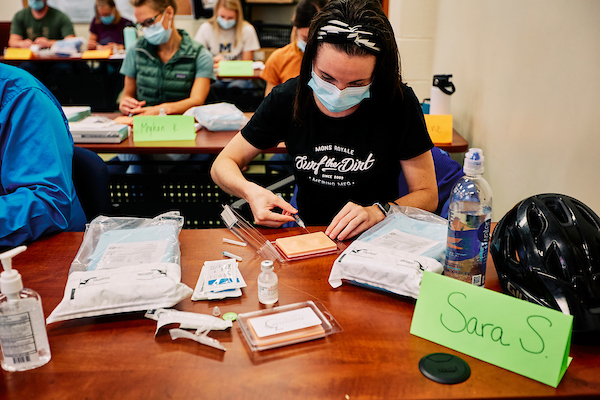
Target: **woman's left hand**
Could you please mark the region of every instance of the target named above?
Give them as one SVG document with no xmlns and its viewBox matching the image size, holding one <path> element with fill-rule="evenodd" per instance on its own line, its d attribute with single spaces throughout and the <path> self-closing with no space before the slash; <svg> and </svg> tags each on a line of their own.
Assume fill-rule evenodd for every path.
<svg viewBox="0 0 600 400">
<path fill-rule="evenodd" d="M 325 231 L 326 235 L 333 239 L 345 240 L 354 236 L 368 229 L 384 219 L 385 217 L 377 205 L 365 207 L 363 207 L 349 201 L 334 218 Z"/>
</svg>

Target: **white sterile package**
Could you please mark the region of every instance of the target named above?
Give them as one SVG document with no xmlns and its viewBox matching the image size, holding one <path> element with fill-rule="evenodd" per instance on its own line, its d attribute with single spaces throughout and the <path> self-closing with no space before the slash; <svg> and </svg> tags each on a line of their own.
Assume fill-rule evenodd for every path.
<svg viewBox="0 0 600 400">
<path fill-rule="evenodd" d="M 178 237 L 183 224 L 183 217 L 177 212 L 163 214 L 153 219 L 126 217 L 112 217 L 100 216 L 94 219 L 87 227 L 81 247 L 71 265 L 63 299 L 47 319 L 47 323 L 78 318 L 171 307 L 192 294 L 192 289 L 181 282 L 180 250 Z"/>
<path fill-rule="evenodd" d="M 192 295 L 192 300 L 208 300 L 223 299 L 229 297 L 240 297 L 242 294 L 241 288 L 247 286 L 245 281 L 239 270 L 238 261 L 231 259 L 224 260 L 205 261 L 199 276 L 196 286 Z"/>
<path fill-rule="evenodd" d="M 193 115 L 198 123 L 202 126 L 211 131 L 241 130 L 249 120 L 242 111 L 237 108 L 234 104 L 226 103 L 217 103 L 203 106 L 194 107 L 186 111 L 183 115 Z"/>
<path fill-rule="evenodd" d="M 424 270 L 442 274 L 446 242 L 447 226 L 444 219 L 428 212 L 410 207 L 393 206 L 390 213 L 383 221 L 366 231 L 349 246 L 343 252 L 334 263 L 329 278 L 330 285 L 335 288 L 342 286 L 342 279 L 353 283 L 410 297 L 417 298 Z"/>
</svg>

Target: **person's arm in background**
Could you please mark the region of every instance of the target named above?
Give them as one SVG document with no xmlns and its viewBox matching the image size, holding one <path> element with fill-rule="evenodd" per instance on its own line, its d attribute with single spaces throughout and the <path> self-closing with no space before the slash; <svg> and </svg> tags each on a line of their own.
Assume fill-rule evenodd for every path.
<svg viewBox="0 0 600 400">
<path fill-rule="evenodd" d="M 26 38 L 26 31 L 22 19 L 22 14 L 17 12 L 14 16 L 11 22 L 9 39 L 8 43 L 8 47 L 25 48 L 29 48 L 34 42 L 30 39 Z"/>
<path fill-rule="evenodd" d="M 75 195 L 72 177 L 73 143 L 64 118 L 57 105 L 41 88 L 29 87 L 22 90 L 4 103 L 0 109 L 1 162 L 0 177 L 0 246 L 15 246 L 27 241 L 34 240 L 45 234 L 67 229 L 76 212 L 72 206 Z M 86 220 L 81 220 L 82 229 Z"/>
<path fill-rule="evenodd" d="M 242 37 L 243 45 L 241 57 L 242 60 L 254 60 L 254 51 L 259 50 L 260 48 L 260 43 L 254 26 L 249 23 L 246 20 L 244 26 L 242 33 Z"/>
</svg>

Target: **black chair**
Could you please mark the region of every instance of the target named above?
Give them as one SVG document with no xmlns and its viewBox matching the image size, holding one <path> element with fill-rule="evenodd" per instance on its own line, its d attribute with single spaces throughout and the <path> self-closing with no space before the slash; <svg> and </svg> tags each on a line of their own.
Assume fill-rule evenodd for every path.
<svg viewBox="0 0 600 400">
<path fill-rule="evenodd" d="M 77 147 L 74 147 L 73 162 L 73 179 L 76 192 L 86 216 L 88 222 L 100 215 L 111 215 L 111 200 L 109 186 L 109 176 L 107 167 L 104 161 L 95 153 L 89 150 Z"/>
</svg>

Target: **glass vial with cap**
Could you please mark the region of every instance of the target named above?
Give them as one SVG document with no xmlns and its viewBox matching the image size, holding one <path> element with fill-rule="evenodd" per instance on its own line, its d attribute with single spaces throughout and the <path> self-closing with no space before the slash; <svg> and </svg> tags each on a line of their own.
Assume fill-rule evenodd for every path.
<svg viewBox="0 0 600 400">
<path fill-rule="evenodd" d="M 23 287 L 21 275 L 12 268 L 11 258 L 27 249 L 24 245 L 0 254 L 0 257 L 4 270 L 0 275 L 0 341 L 1 352 L 0 365 L 5 371 L 24 371 L 36 368 L 46 364 L 50 361 L 51 355 L 40 295 L 33 290 Z"/>
<path fill-rule="evenodd" d="M 258 285 L 258 294 L 259 302 L 266 305 L 275 304 L 278 300 L 278 278 L 274 271 L 273 261 L 269 260 L 265 260 L 261 262 L 261 272 L 258 277 L 257 281 Z"/>
</svg>

